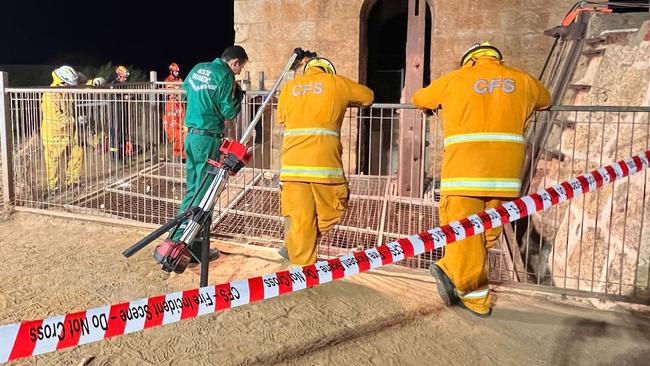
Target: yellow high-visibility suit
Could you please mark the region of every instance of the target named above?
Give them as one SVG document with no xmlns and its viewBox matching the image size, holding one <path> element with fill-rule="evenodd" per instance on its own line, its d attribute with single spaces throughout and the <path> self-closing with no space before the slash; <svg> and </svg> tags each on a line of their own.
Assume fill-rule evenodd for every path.
<svg viewBox="0 0 650 366">
<path fill-rule="evenodd" d="M 278 122 L 285 127 L 283 140 L 280 179 L 282 183 L 281 200 L 281 212 L 286 221 L 285 242 L 288 250 L 290 261 L 293 265 L 305 265 L 315 263 L 317 254 L 317 238 L 332 228 L 340 219 L 347 208 L 349 192 L 342 162 L 342 145 L 340 139 L 341 126 L 348 106 L 353 105 L 368 106 L 373 102 L 374 96 L 371 90 L 347 78 L 328 73 L 317 67 L 306 69 L 305 74 L 290 81 L 282 88 L 278 103 Z"/>
<path fill-rule="evenodd" d="M 79 182 L 83 159 L 83 148 L 78 143 L 75 131 L 75 120 L 73 110 L 72 96 L 54 92 L 43 92 L 41 108 L 42 112 L 41 134 L 41 138 L 44 148 L 44 152 L 47 175 L 47 181 L 48 189 L 53 190 L 57 188 L 59 179 L 58 174 L 60 157 L 67 152 L 69 156 L 66 169 L 66 184 L 73 184 Z"/>
<path fill-rule="evenodd" d="M 502 65 L 496 58 L 485 56 L 468 63 L 462 67 L 435 80 L 427 87 L 417 91 L 411 100 L 419 108 L 437 109 L 441 106 L 444 141 L 444 148 L 441 179 L 441 196 L 439 208 L 441 225 L 499 205 L 502 199 L 518 197 L 521 186 L 521 176 L 525 155 L 525 148 L 523 134 L 526 121 L 535 110 L 550 106 L 550 94 L 537 79 L 520 70 Z M 480 314 L 487 314 L 491 308 L 486 265 L 487 249 L 500 233 L 498 229 L 457 242 L 446 247 L 444 257 L 436 263 L 452 281 L 463 304 L 471 310 Z"/>
</svg>

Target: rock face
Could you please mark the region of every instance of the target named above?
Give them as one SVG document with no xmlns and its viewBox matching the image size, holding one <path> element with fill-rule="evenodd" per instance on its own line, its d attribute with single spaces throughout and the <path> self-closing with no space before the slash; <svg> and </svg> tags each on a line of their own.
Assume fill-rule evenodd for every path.
<svg viewBox="0 0 650 366">
<path fill-rule="evenodd" d="M 534 218 L 535 225 L 552 247 L 546 247 L 548 270 L 547 274 L 556 286 L 617 295 L 648 296 L 648 261 L 650 257 L 650 225 L 647 218 L 650 213 L 650 198 L 647 193 L 650 181 L 647 173 L 642 173 L 587 195 Z M 587 46 L 585 51 L 604 50 L 602 54 L 583 56 L 572 80 L 572 84 L 591 85 L 591 90 L 567 93 L 564 104 L 596 106 L 650 106 L 650 17 L 641 14 L 629 15 L 612 14 L 592 17 L 587 36 L 595 41 Z M 650 148 L 650 128 L 648 112 L 623 112 L 601 108 L 591 112 L 560 112 L 555 119 L 558 123 L 548 140 L 547 148 L 565 155 L 563 162 L 549 157 L 538 163 L 533 191 Z"/>
</svg>

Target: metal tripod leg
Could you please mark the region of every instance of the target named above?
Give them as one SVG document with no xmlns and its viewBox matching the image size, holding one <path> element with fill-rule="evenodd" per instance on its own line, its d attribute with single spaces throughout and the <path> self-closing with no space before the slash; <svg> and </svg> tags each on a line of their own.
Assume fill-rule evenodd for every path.
<svg viewBox="0 0 650 366">
<path fill-rule="evenodd" d="M 210 243 L 210 229 L 212 221 L 210 215 L 204 224 L 203 228 L 202 243 L 201 259 L 200 264 L 201 267 L 200 272 L 200 282 L 199 286 L 203 287 L 207 286 L 208 282 L 209 261 Z"/>
</svg>

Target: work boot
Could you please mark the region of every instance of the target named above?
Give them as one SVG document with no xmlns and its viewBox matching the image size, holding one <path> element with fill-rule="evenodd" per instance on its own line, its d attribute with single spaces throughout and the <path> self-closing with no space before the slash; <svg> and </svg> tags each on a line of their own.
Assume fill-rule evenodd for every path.
<svg viewBox="0 0 650 366">
<path fill-rule="evenodd" d="M 208 257 L 210 262 L 219 258 L 220 256 L 220 252 L 219 250 L 214 248 L 210 248 Z M 196 264 L 200 262 L 198 261 L 197 261 L 192 255 L 190 262 L 190 264 Z"/>
<path fill-rule="evenodd" d="M 479 310 L 472 307 L 467 306 L 463 301 L 459 301 L 459 306 L 467 310 L 474 315 L 482 318 L 486 318 L 490 316 L 492 312 L 492 308 L 488 308 L 487 312 L 479 312 Z"/>
<path fill-rule="evenodd" d="M 58 195 L 59 191 L 58 187 L 49 187 L 47 191 L 47 196 L 49 197 L 53 197 L 57 195 Z"/>
<path fill-rule="evenodd" d="M 458 291 L 456 291 L 460 301 L 458 305 L 470 311 L 474 315 L 481 317 L 487 317 L 491 315 L 491 310 L 492 296 L 488 284 L 472 291 L 465 293 Z"/>
<path fill-rule="evenodd" d="M 283 246 L 278 249 L 278 252 L 284 259 L 289 260 L 290 260 L 289 257 L 288 248 L 285 246 Z"/>
<path fill-rule="evenodd" d="M 438 292 L 441 298 L 448 307 L 452 306 L 459 303 L 459 298 L 456 291 L 455 287 L 449 278 L 443 270 L 433 262 L 430 267 L 430 271 L 433 277 L 435 278 Z"/>
</svg>

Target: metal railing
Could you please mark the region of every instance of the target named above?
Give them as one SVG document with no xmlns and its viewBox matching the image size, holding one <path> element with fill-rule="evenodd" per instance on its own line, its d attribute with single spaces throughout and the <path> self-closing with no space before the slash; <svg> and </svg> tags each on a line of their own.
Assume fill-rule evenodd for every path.
<svg viewBox="0 0 650 366">
<path fill-rule="evenodd" d="M 650 206 L 648 190 L 649 175 L 645 172 L 596 192 L 563 204 L 516 224 L 511 238 L 519 244 L 521 260 L 507 276 L 518 279 L 522 282 L 601 294 L 649 298 L 650 234 L 646 211 Z M 550 111 L 540 112 L 527 131 L 530 136 L 537 136 L 536 129 L 543 128 L 550 131 L 543 143 L 529 138 L 528 154 L 538 157 L 528 175 L 531 193 L 565 180 L 579 174 L 650 148 L 650 107 L 566 106 L 555 106 Z M 534 230 L 526 231 L 525 226 L 532 226 Z"/>
<path fill-rule="evenodd" d="M 7 89 L 14 142 L 12 146 L 16 205 L 22 208 L 88 214 L 96 217 L 134 220 L 141 223 L 159 224 L 175 216 L 184 191 L 184 167 L 180 156 L 174 154 L 173 140 L 165 130 L 164 119 L 170 116 L 170 108 L 185 108 L 179 90 L 157 87 L 140 89 Z M 645 210 L 650 204 L 646 191 L 648 177 L 643 174 L 533 217 L 515 226 L 498 247 L 490 250 L 490 277 L 495 280 L 511 281 L 598 293 L 642 297 L 647 296 L 650 246 Z M 406 104 L 376 104 L 369 108 L 348 108 L 341 135 L 345 171 L 350 181 L 351 197 L 349 208 L 339 224 L 319 241 L 320 255 L 336 255 L 394 240 L 438 225 L 437 201 L 442 150 L 441 122 L 437 115 L 428 116 Z M 647 148 L 650 130 L 647 107 L 554 107 L 551 111 L 539 113 L 527 131 L 527 136 L 537 136 L 536 130 L 547 127 L 550 132 L 543 142 L 528 139 L 528 153 L 538 157 L 528 177 L 533 191 Z M 275 125 L 275 104 L 274 100 L 263 116 L 249 144 L 254 154 L 250 164 L 229 182 L 216 207 L 213 234 L 223 237 L 237 237 L 252 243 L 279 245 L 285 230 L 280 213 L 278 176 L 282 136 L 281 129 Z M 54 190 L 49 190 L 42 127 L 42 97 L 47 92 L 60 94 L 62 105 L 68 106 L 72 119 L 64 131 L 69 138 L 56 163 L 58 181 Z M 411 184 L 417 181 L 425 189 L 422 195 L 405 195 L 398 189 L 399 145 L 416 141 L 399 141 L 399 126 L 407 119 L 421 124 L 426 138 L 419 153 L 424 164 L 410 166 Z M 260 105 L 264 92 L 247 92 L 240 115 L 228 134 L 239 137 Z M 66 170 L 74 148 L 83 150 L 79 182 L 66 182 Z M 407 260 L 403 265 L 423 269 L 443 254 L 440 250 Z M 533 226 L 533 232 L 522 230 L 524 223 Z M 125 151 L 126 142 L 130 142 L 130 151 Z"/>
<path fill-rule="evenodd" d="M 174 112 L 181 121 L 184 104 L 175 90 L 131 89 L 127 92 L 119 89 L 6 89 L 10 100 L 11 118 L 14 130 L 14 183 L 16 190 L 15 205 L 41 209 L 53 209 L 109 216 L 117 216 L 158 223 L 173 215 L 177 209 L 172 201 L 182 196 L 183 169 L 167 169 L 181 164 L 181 157 L 174 154 L 172 138 L 164 129 L 164 119 Z M 56 108 L 60 108 L 58 121 L 43 122 L 42 97 L 49 92 L 56 101 Z M 156 174 L 161 170 L 177 184 L 172 189 L 174 197 L 159 197 L 161 188 L 169 183 L 158 180 Z M 133 177 L 145 175 L 145 179 L 134 185 Z"/>
</svg>

